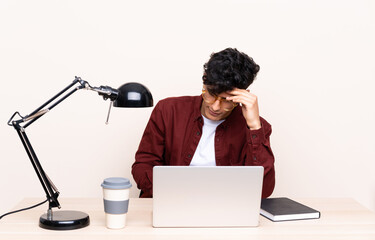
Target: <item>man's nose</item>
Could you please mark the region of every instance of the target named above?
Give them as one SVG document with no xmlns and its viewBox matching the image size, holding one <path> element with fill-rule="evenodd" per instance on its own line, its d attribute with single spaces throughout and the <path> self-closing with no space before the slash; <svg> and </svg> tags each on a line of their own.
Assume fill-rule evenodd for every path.
<svg viewBox="0 0 375 240">
<path fill-rule="evenodd" d="M 213 111 L 217 111 L 220 110 L 220 101 L 218 98 L 212 105 L 211 107 Z"/>
</svg>

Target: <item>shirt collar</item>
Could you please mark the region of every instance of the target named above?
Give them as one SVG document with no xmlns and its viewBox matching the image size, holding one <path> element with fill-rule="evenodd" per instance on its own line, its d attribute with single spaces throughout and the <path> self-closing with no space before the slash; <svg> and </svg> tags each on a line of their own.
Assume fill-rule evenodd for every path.
<svg viewBox="0 0 375 240">
<path fill-rule="evenodd" d="M 197 96 L 196 96 L 195 100 L 194 105 L 195 106 L 193 111 L 194 111 L 193 115 L 194 117 L 194 121 L 199 121 L 203 122 L 203 119 L 201 113 L 201 107 L 203 99 L 201 95 Z"/>
</svg>

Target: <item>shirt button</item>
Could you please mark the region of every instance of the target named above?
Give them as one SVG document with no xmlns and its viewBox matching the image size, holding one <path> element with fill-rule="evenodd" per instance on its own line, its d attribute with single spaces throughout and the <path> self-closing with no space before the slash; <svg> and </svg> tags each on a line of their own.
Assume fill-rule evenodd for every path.
<svg viewBox="0 0 375 240">
<path fill-rule="evenodd" d="M 196 135 L 199 136 L 200 134 L 199 130 L 198 132 L 197 130 Z"/>
<path fill-rule="evenodd" d="M 252 134 L 252 137 L 253 139 L 257 137 L 258 136 L 254 134 L 253 136 Z"/>
<path fill-rule="evenodd" d="M 257 157 L 255 156 L 253 156 L 253 160 L 256 161 L 257 159 Z"/>
<path fill-rule="evenodd" d="M 191 158 L 191 154 L 188 154 L 188 158 Z"/>
</svg>

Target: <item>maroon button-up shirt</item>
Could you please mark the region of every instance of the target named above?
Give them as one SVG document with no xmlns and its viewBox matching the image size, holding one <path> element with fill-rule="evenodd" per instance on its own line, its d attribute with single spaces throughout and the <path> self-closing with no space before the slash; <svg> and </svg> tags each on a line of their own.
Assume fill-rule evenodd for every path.
<svg viewBox="0 0 375 240">
<path fill-rule="evenodd" d="M 199 142 L 202 133 L 203 119 L 200 111 L 202 102 L 202 96 L 184 96 L 164 99 L 158 102 L 153 111 L 146 127 L 137 152 L 135 156 L 135 162 L 132 166 L 132 173 L 138 188 L 142 190 L 142 197 L 152 197 L 152 170 L 155 165 L 178 165 L 189 166 Z M 217 127 L 215 135 L 215 153 L 217 166 L 264 166 L 264 173 L 262 199 L 270 196 L 273 191 L 275 182 L 274 157 L 270 145 L 269 139 L 271 132 L 271 125 L 261 117 L 262 128 L 255 130 L 250 130 L 247 126 L 246 122 L 243 116 L 241 107 L 237 106 L 227 118 Z"/>
</svg>

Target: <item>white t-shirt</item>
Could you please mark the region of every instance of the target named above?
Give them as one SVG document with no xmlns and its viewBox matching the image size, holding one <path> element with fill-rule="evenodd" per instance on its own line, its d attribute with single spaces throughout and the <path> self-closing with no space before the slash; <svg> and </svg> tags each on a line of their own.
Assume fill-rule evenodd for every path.
<svg viewBox="0 0 375 240">
<path fill-rule="evenodd" d="M 204 122 L 202 130 L 202 135 L 198 144 L 197 148 L 191 161 L 190 166 L 216 166 L 215 149 L 214 143 L 216 130 L 217 126 L 221 124 L 224 120 L 215 121 L 208 119 L 203 116 Z"/>
</svg>

